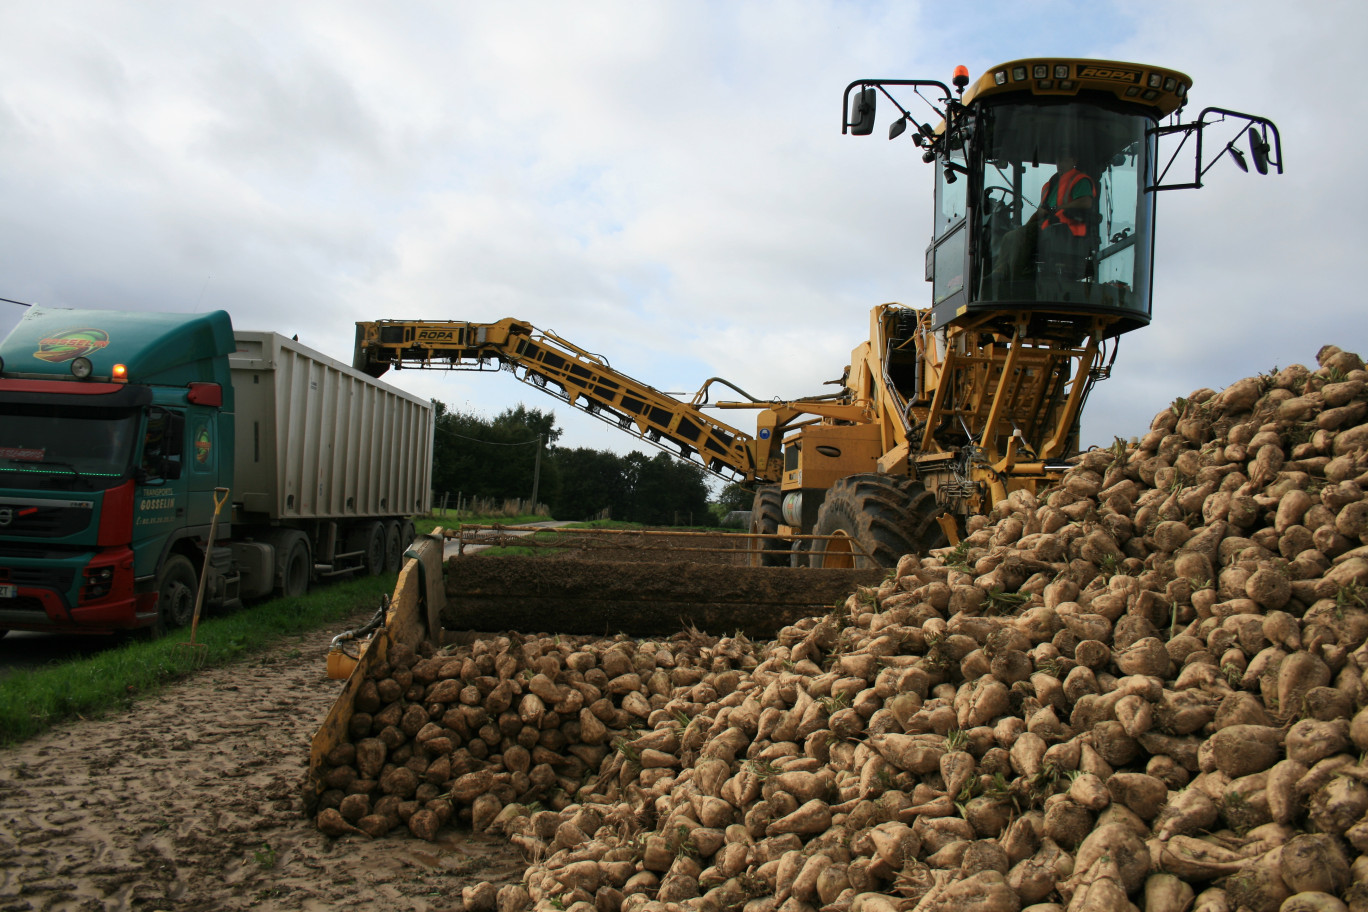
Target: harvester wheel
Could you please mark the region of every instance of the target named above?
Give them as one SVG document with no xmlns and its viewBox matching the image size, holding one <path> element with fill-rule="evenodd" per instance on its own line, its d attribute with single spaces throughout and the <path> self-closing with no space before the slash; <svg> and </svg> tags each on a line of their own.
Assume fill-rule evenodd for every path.
<svg viewBox="0 0 1368 912">
<path fill-rule="evenodd" d="M 931 549 L 946 546 L 945 535 L 935 518 L 946 511 L 921 484 L 910 478 L 875 474 L 859 474 L 839 480 L 829 490 L 818 515 L 815 533 L 835 538 L 814 540 L 810 565 L 819 568 L 894 568 L 903 554 L 923 554 Z"/>
<path fill-rule="evenodd" d="M 766 536 L 749 538 L 750 566 L 758 567 L 789 566 L 789 557 L 788 553 L 760 553 L 764 551 L 785 552 L 788 547 L 786 541 L 774 536 L 782 520 L 782 494 L 778 485 L 765 485 L 757 488 L 752 504 L 750 532 L 753 536 Z"/>
<path fill-rule="evenodd" d="M 153 630 L 154 636 L 160 636 L 172 630 L 188 626 L 193 619 L 198 580 L 195 570 L 190 560 L 180 554 L 171 554 L 164 562 L 157 578 L 158 614 Z"/>
<path fill-rule="evenodd" d="M 400 524 L 395 520 L 385 522 L 385 548 L 384 573 L 395 573 L 399 571 L 402 558 L 402 553 L 406 546 L 402 539 Z"/>
</svg>

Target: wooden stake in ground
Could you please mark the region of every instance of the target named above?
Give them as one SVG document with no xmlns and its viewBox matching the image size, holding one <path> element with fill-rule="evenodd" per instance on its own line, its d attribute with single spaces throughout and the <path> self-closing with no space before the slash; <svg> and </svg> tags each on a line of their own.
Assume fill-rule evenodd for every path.
<svg viewBox="0 0 1368 912">
<path fill-rule="evenodd" d="M 214 492 L 214 510 L 205 551 L 205 557 L 200 576 L 192 620 L 190 642 L 176 645 L 189 648 L 192 654 L 193 663 L 197 666 L 202 664 L 207 652 L 207 646 L 196 642 L 197 627 L 201 612 L 210 562 L 221 508 L 227 499 L 230 489 L 226 487 L 215 487 Z"/>
</svg>

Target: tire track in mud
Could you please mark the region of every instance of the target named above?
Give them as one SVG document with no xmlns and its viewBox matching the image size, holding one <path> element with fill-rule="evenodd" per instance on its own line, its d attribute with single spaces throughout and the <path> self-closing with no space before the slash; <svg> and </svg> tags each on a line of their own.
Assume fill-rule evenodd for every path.
<svg viewBox="0 0 1368 912">
<path fill-rule="evenodd" d="M 241 664 L 201 672 L 109 718 L 66 723 L 15 748 L 0 750 L 0 912 L 39 910 L 196 910 L 365 908 L 385 911 L 459 909 L 461 889 L 485 879 L 496 884 L 520 880 L 526 866 L 518 852 L 502 840 L 462 832 L 433 845 L 398 833 L 374 842 L 359 836 L 331 839 L 318 832 L 304 815 L 301 791 L 312 735 L 341 687 L 326 677 L 325 662 L 330 633 L 292 639 Z"/>
</svg>

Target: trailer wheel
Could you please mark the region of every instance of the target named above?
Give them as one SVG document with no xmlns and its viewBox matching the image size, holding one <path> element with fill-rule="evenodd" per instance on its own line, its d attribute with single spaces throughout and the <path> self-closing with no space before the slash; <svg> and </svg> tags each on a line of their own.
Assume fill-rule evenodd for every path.
<svg viewBox="0 0 1368 912">
<path fill-rule="evenodd" d="M 158 615 L 153 627 L 153 636 L 160 636 L 175 629 L 186 627 L 192 622 L 198 581 L 197 575 L 189 559 L 178 553 L 169 556 L 163 564 L 157 578 L 157 598 Z"/>
<path fill-rule="evenodd" d="M 348 551 L 362 551 L 361 566 L 367 575 L 375 576 L 385 572 L 386 546 L 386 537 L 384 525 L 377 521 L 362 525 L 353 530 L 348 539 Z"/>
<path fill-rule="evenodd" d="M 786 551 L 788 547 L 786 541 L 775 536 L 778 527 L 782 522 L 782 494 L 778 485 L 764 485 L 757 488 L 751 511 L 750 533 L 753 537 L 747 541 L 750 552 L 749 564 L 754 567 L 789 566 L 789 557 L 788 553 L 760 553 L 766 551 Z"/>
<path fill-rule="evenodd" d="M 947 544 L 944 533 L 935 519 L 946 510 L 921 484 L 910 478 L 873 474 L 860 474 L 841 479 L 832 485 L 818 514 L 815 534 L 835 537 L 813 541 L 811 565 L 820 568 L 894 568 L 903 554 L 921 554 Z"/>
<path fill-rule="evenodd" d="M 391 520 L 385 523 L 385 548 L 384 573 L 397 573 L 400 568 L 404 546 L 402 541 L 400 525 L 398 521 Z"/>
<path fill-rule="evenodd" d="M 312 568 L 308 545 L 302 537 L 297 537 L 290 546 L 284 564 L 280 590 L 281 595 L 287 597 L 301 597 L 307 593 L 312 573 Z"/>
<path fill-rule="evenodd" d="M 417 537 L 416 526 L 411 518 L 405 518 L 401 524 L 401 563 L 402 561 L 402 552 L 408 550 Z"/>
</svg>

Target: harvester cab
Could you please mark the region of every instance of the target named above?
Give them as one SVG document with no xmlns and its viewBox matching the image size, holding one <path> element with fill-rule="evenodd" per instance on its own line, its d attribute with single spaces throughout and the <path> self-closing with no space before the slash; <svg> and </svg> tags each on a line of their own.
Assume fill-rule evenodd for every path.
<svg viewBox="0 0 1368 912">
<path fill-rule="evenodd" d="M 1283 170 L 1279 133 L 1269 119 L 1208 107 L 1192 122 L 1178 120 L 1192 80 L 1178 72 L 1153 66 L 1090 60 L 1027 59 L 994 67 L 972 82 L 963 66 L 953 76 L 954 89 L 937 80 L 857 80 L 846 87 L 843 104 L 843 133 L 872 134 L 880 94 L 898 111 L 888 138 L 908 136 L 935 170 L 932 240 L 926 250 L 925 279 L 932 284 L 931 307 L 917 310 L 890 303 L 874 309 L 869 340 L 853 350 L 842 402 L 859 410 L 855 417 L 799 406 L 822 421 L 783 435 L 786 471 L 778 488 L 757 493 L 751 530 L 793 543 L 792 563 L 822 566 L 862 565 L 872 553 L 881 562 L 957 540 L 967 517 L 987 511 L 1017 490 L 1032 495 L 1056 481 L 1079 446 L 1079 417 L 1092 385 L 1108 376 L 1119 336 L 1150 322 L 1156 194 L 1161 190 L 1200 187 L 1204 176 L 1227 153 L 1249 170 L 1237 143 L 1247 141 L 1256 171 Z M 1235 134 L 1214 152 L 1202 143 L 1209 128 L 1224 124 Z M 1193 154 L 1193 180 L 1169 178 L 1186 149 Z M 828 541 L 814 543 L 808 556 L 797 533 L 810 531 Z M 929 108 L 934 117 L 920 120 L 899 96 Z"/>
<path fill-rule="evenodd" d="M 1206 107 L 1194 122 L 1178 121 L 1192 81 L 1182 73 L 1153 66 L 1093 60 L 1027 59 L 996 66 L 972 82 L 965 67 L 956 68 L 953 89 L 936 80 L 856 80 L 845 89 L 843 132 L 866 136 L 874 130 L 878 95 L 884 95 L 899 113 L 889 130 L 890 140 L 907 133 L 936 170 L 933 237 L 926 251 L 926 280 L 932 283 L 931 328 L 996 326 L 1036 337 L 1074 338 L 1095 330 L 1110 338 L 1149 323 L 1156 191 L 1200 187 L 1205 173 L 1227 153 L 1246 171 L 1249 165 L 1238 144 L 1244 140 L 1258 173 L 1283 170 L 1278 128 L 1264 117 Z M 893 92 L 916 97 L 940 119 L 936 126 L 920 122 Z M 1213 153 L 1202 142 L 1209 127 L 1234 125 L 1234 135 Z M 1193 180 L 1168 179 L 1185 150 L 1193 155 Z"/>
</svg>

